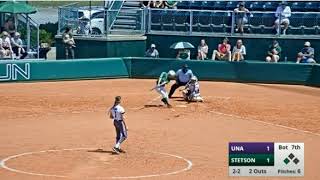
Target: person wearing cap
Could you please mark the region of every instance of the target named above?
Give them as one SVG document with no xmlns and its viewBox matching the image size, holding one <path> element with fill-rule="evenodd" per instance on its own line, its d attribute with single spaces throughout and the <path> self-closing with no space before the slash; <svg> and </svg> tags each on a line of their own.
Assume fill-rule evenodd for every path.
<svg viewBox="0 0 320 180">
<path fill-rule="evenodd" d="M 218 50 L 214 50 L 212 56 L 212 60 L 216 60 L 216 58 L 219 60 L 226 60 L 231 61 L 231 44 L 230 46 L 228 38 L 224 38 L 222 43 L 218 45 Z"/>
<path fill-rule="evenodd" d="M 124 108 L 121 105 L 121 96 L 116 96 L 115 98 L 114 105 L 110 108 L 109 113 L 110 118 L 114 121 L 113 122 L 116 132 L 116 142 L 113 148 L 112 148 L 115 153 L 118 154 L 124 152 L 121 148 L 120 146 L 127 138 L 128 137 L 127 132 L 127 127 L 125 121 L 125 115 L 124 117 L 125 112 Z"/>
<path fill-rule="evenodd" d="M 191 69 L 190 70 L 187 64 L 184 64 L 186 65 L 182 65 L 184 66 L 176 72 L 176 80 L 175 84 L 172 85 L 168 96 L 170 97 L 168 98 L 172 98 L 172 96 L 176 90 L 177 89 L 182 86 L 185 86 L 190 80 L 193 75 L 193 73 Z"/>
<path fill-rule="evenodd" d="M 275 39 L 269 47 L 269 49 L 267 53 L 266 61 L 269 62 L 278 62 L 281 56 L 281 52 L 282 50 L 279 44 Z"/>
<path fill-rule="evenodd" d="M 151 44 L 150 48 L 145 52 L 145 57 L 159 58 L 159 53 L 157 49 L 156 48 L 155 44 Z"/>
<path fill-rule="evenodd" d="M 307 41 L 306 43 L 305 41 L 304 47 L 301 51 L 301 52 L 298 53 L 298 55 L 296 63 L 316 63 L 315 59 L 314 58 L 314 48 L 311 47 L 311 43 Z"/>
<path fill-rule="evenodd" d="M 287 7 L 287 3 L 283 1 L 284 2 L 281 2 L 277 8 L 275 13 L 275 17 L 277 18 L 274 23 L 275 23 L 275 27 L 277 34 L 280 34 L 281 32 L 281 25 L 284 25 L 283 34 L 284 35 L 286 34 L 286 30 L 288 29 L 290 23 L 289 18 L 291 15 L 291 9 L 288 5 Z"/>
<path fill-rule="evenodd" d="M 203 60 L 207 59 L 208 50 L 208 46 L 203 38 L 200 42 L 200 45 L 198 47 L 198 52 L 197 59 L 199 60 Z"/>
<path fill-rule="evenodd" d="M 10 58 L 13 58 L 13 53 L 11 43 L 10 37 L 9 33 L 8 33 L 5 31 L 3 31 L 1 35 L 1 55 L 4 56 L 10 56 Z"/>
<path fill-rule="evenodd" d="M 245 4 L 244 2 L 240 2 L 238 5 L 238 7 L 234 9 L 234 11 L 236 19 L 237 28 L 236 29 L 235 28 L 236 32 L 240 32 L 242 34 L 244 31 L 243 27 L 248 21 L 248 19 L 247 15 L 249 12 L 249 10 L 245 8 Z"/>
<path fill-rule="evenodd" d="M 83 16 L 79 18 L 79 26 L 77 30 L 77 34 L 81 34 L 88 35 L 92 32 L 92 29 L 90 25 L 90 19 L 88 18 L 84 15 Z"/>
<path fill-rule="evenodd" d="M 24 50 L 23 46 L 23 43 L 20 37 L 20 33 L 18 32 L 16 32 L 14 36 L 14 37 L 11 38 L 12 49 L 15 54 L 18 60 L 19 59 L 23 59 L 29 54 Z"/>
</svg>

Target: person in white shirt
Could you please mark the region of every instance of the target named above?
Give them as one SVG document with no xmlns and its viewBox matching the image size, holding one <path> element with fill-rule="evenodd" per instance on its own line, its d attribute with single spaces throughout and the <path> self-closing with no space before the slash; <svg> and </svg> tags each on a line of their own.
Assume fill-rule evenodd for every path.
<svg viewBox="0 0 320 180">
<path fill-rule="evenodd" d="M 159 58 L 159 53 L 157 49 L 156 50 L 156 45 L 155 44 L 151 44 L 150 49 L 148 49 L 145 53 L 145 57 L 158 58 Z"/>
<path fill-rule="evenodd" d="M 110 108 L 109 113 L 111 119 L 113 119 L 113 123 L 115 127 L 116 131 L 116 142 L 113 148 L 112 148 L 115 153 L 118 154 L 126 152 L 124 151 L 120 148 L 120 146 L 127 138 L 127 127 L 124 120 L 125 120 L 124 114 L 125 112 L 124 108 L 120 105 L 121 103 L 121 97 L 116 95 L 114 105 Z"/>
<path fill-rule="evenodd" d="M 232 55 L 232 61 L 239 61 L 244 60 L 244 58 L 246 54 L 246 49 L 242 42 L 243 41 L 239 39 L 236 44 L 233 48 Z"/>
<path fill-rule="evenodd" d="M 284 25 L 283 33 L 285 36 L 287 30 L 290 23 L 289 18 L 291 15 L 291 9 L 287 4 L 286 2 L 281 2 L 277 8 L 276 13 L 275 11 L 275 16 L 277 19 L 275 21 L 275 28 L 277 32 L 277 34 L 280 34 L 281 27 L 279 26 Z"/>
<path fill-rule="evenodd" d="M 10 56 L 11 59 L 13 56 L 12 57 L 13 53 L 11 43 L 10 37 L 9 33 L 8 33 L 5 31 L 3 31 L 1 35 L 1 54 L 4 56 Z"/>
<path fill-rule="evenodd" d="M 198 47 L 198 52 L 197 59 L 199 60 L 203 60 L 207 59 L 208 50 L 208 46 L 203 38 L 200 42 L 200 45 Z"/>
</svg>

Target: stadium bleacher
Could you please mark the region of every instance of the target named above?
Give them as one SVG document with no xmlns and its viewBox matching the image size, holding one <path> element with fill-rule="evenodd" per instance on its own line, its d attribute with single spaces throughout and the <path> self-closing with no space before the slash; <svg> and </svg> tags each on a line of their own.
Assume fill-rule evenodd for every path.
<svg viewBox="0 0 320 180">
<path fill-rule="evenodd" d="M 237 7 L 237 5 L 239 1 L 182 1 L 177 5 L 178 9 L 195 9 L 202 10 L 200 9 L 211 10 L 232 10 Z M 309 11 L 316 12 L 320 12 L 320 2 L 310 1 L 301 1 L 293 2 L 291 1 L 287 4 L 291 7 L 292 11 L 303 12 Z M 247 8 L 252 11 L 275 11 L 276 7 L 278 6 L 279 2 L 261 1 L 246 1 L 245 4 L 246 8 Z"/>
<path fill-rule="evenodd" d="M 190 11 L 193 11 L 192 16 L 192 30 L 199 32 L 221 32 L 223 33 L 231 31 L 232 21 L 232 12 L 237 6 L 240 1 L 180 1 L 177 6 L 179 13 L 175 13 L 168 11 L 167 12 L 158 14 L 157 17 L 152 16 L 151 23 L 152 30 L 181 30 L 188 31 L 190 24 L 190 17 L 182 17 L 185 16 L 190 16 Z M 291 7 L 292 13 L 290 20 L 289 34 L 319 35 L 320 15 L 320 1 L 300 1 L 292 2 L 292 1 L 287 4 Z M 244 6 L 252 12 L 248 16 L 248 23 L 245 27 L 249 33 L 274 34 L 274 24 L 275 18 L 274 13 L 279 3 L 280 2 L 260 1 L 246 1 Z M 156 14 L 156 12 L 152 12 L 152 14 Z M 173 27 L 169 27 L 170 24 Z"/>
</svg>

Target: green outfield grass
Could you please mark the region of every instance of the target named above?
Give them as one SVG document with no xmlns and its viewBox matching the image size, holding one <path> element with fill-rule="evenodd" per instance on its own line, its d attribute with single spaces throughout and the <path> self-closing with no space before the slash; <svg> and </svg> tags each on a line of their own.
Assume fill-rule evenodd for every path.
<svg viewBox="0 0 320 180">
<path fill-rule="evenodd" d="M 66 5 L 74 3 L 76 3 L 75 6 L 89 6 L 89 1 L 70 1 L 52 0 L 49 0 L 45 1 L 28 1 L 29 3 L 30 4 L 36 7 L 57 7 Z M 102 0 L 94 0 L 92 1 L 91 2 L 92 6 L 102 6 L 104 5 L 104 1 Z"/>
</svg>

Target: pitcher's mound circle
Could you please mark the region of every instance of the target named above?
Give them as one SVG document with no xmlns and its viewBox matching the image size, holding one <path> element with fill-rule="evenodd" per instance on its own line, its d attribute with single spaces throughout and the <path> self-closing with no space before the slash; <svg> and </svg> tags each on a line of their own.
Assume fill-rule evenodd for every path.
<svg viewBox="0 0 320 180">
<path fill-rule="evenodd" d="M 163 176 L 177 174 L 191 169 L 192 165 L 191 161 L 177 155 L 155 152 L 132 151 L 119 155 L 114 155 L 112 151 L 106 150 L 96 150 L 92 148 L 75 148 L 71 149 L 49 150 L 34 152 L 29 152 L 11 156 L 1 160 L 0 164 L 2 168 L 10 171 L 29 175 L 53 177 L 83 179 L 108 179 L 141 178 Z"/>
</svg>

